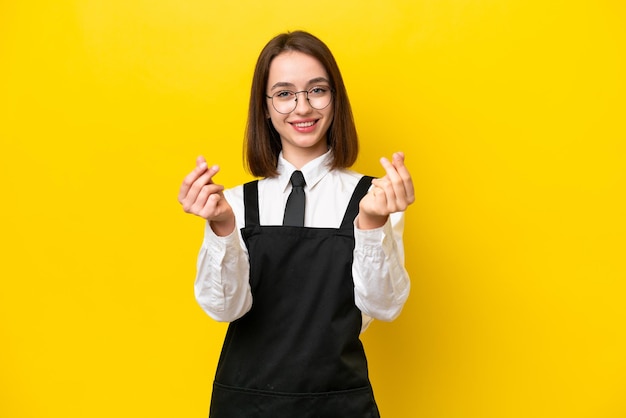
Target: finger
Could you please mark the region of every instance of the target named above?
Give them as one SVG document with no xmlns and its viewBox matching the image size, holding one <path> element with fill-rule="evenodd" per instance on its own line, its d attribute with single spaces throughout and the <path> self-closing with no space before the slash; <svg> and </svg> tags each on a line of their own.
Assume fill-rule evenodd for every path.
<svg viewBox="0 0 626 418">
<path fill-rule="evenodd" d="M 198 204 L 203 207 L 207 200 L 214 196 L 220 196 L 224 189 L 222 185 L 213 184 L 213 183 L 211 184 L 207 184 L 202 187 L 196 199 L 195 204 Z"/>
<path fill-rule="evenodd" d="M 412 179 L 410 174 L 404 163 L 405 155 L 401 152 L 397 152 L 393 154 L 391 166 L 394 168 L 391 172 L 388 164 L 386 168 L 393 185 L 398 201 L 397 199 L 398 206 L 397 210 L 404 210 L 415 200 Z"/>
<path fill-rule="evenodd" d="M 214 184 L 213 178 L 220 170 L 219 166 L 215 165 L 206 168 L 206 162 L 196 168 L 205 167 L 205 171 L 201 173 L 200 177 L 195 181 L 201 187 L 206 184 Z"/>
<path fill-rule="evenodd" d="M 393 212 L 404 210 L 408 204 L 407 200 L 405 187 L 403 183 L 403 180 L 396 168 L 390 161 L 385 158 L 381 158 L 381 164 L 387 173 L 385 177 L 387 178 L 389 184 L 384 187 L 387 194 L 389 210 Z"/>
<path fill-rule="evenodd" d="M 386 189 L 390 189 L 391 193 L 393 190 L 390 180 L 389 180 L 386 175 L 385 177 L 374 179 L 372 181 L 372 185 L 376 188 L 383 190 L 381 191 L 386 191 Z"/>
<path fill-rule="evenodd" d="M 360 205 L 360 209 L 365 213 L 370 215 L 381 216 L 385 216 L 389 214 L 387 207 L 386 193 L 382 188 L 377 186 L 372 181 L 372 186 L 366 195 L 361 201 Z"/>
<path fill-rule="evenodd" d="M 377 212 L 382 215 L 386 215 L 388 208 L 388 194 L 385 189 L 378 186 L 374 186 L 372 190 L 373 197 L 377 207 L 380 208 Z"/>
<path fill-rule="evenodd" d="M 204 194 L 207 195 L 207 189 L 209 194 L 215 192 L 215 189 L 207 187 L 212 185 L 216 186 L 212 179 L 213 175 L 217 170 L 215 166 L 206 170 L 200 177 L 196 179 L 192 185 L 187 191 L 187 193 L 183 200 L 183 205 L 187 210 L 190 205 L 194 205 L 198 199 L 200 194 L 204 191 Z M 222 185 L 217 187 L 221 190 L 223 189 Z"/>
<path fill-rule="evenodd" d="M 189 208 L 189 212 L 206 218 L 212 214 L 213 214 L 215 205 L 217 201 L 213 197 L 220 196 L 225 187 L 215 184 L 206 184 L 201 189 Z"/>
<path fill-rule="evenodd" d="M 208 184 L 213 184 L 212 178 L 219 170 L 219 166 L 215 165 L 208 168 L 206 162 L 203 162 L 195 168 L 184 180 L 179 193 L 179 201 L 185 206 L 185 210 L 188 210 L 190 205 L 194 203 L 203 187 Z"/>
<path fill-rule="evenodd" d="M 409 203 L 413 203 L 415 199 L 413 182 L 412 181 L 412 177 L 409 171 L 404 162 L 405 161 L 405 157 L 404 153 L 400 152 L 396 152 L 393 156 L 392 163 L 396 169 L 397 173 L 399 174 L 402 179 L 404 185 L 406 197 Z"/>
<path fill-rule="evenodd" d="M 221 192 L 219 193 L 214 193 L 209 195 L 207 200 L 203 207 L 199 212 L 199 216 L 200 216 L 208 220 L 211 220 L 216 217 L 220 215 L 223 211 L 220 207 L 220 202 L 223 198 Z"/>
<path fill-rule="evenodd" d="M 394 164 L 384 157 L 380 158 L 380 162 L 386 173 L 386 177 L 393 183 L 399 181 L 397 180 L 402 180 Z"/>
<path fill-rule="evenodd" d="M 197 164 L 195 168 L 185 177 L 179 191 L 178 201 L 182 203 L 182 201 L 187 195 L 190 189 L 196 181 L 207 169 L 206 162 L 202 162 L 198 165 L 198 159 L 196 162 Z"/>
<path fill-rule="evenodd" d="M 384 214 L 386 215 L 393 212 L 399 211 L 398 205 L 399 205 L 398 201 L 401 200 L 396 194 L 393 186 L 390 180 L 386 176 L 380 179 L 375 179 L 372 183 L 374 187 L 373 190 L 375 192 L 376 202 L 377 205 L 380 205 L 383 200 L 380 200 L 384 194 Z"/>
</svg>

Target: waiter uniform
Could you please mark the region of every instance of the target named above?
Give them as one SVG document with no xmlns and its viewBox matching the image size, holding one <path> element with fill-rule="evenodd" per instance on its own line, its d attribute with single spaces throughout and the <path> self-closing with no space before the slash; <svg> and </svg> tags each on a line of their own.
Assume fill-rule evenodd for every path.
<svg viewBox="0 0 626 418">
<path fill-rule="evenodd" d="M 351 273 L 354 247 L 354 220 L 358 213 L 359 203 L 371 185 L 371 177 L 362 177 L 354 191 L 339 228 L 314 228 L 295 226 L 262 226 L 259 221 L 258 180 L 244 185 L 245 225 L 241 233 L 248 250 L 250 266 L 250 283 L 253 301 L 250 311 L 229 325 L 217 369 L 211 404 L 210 418 L 250 418 L 257 417 L 280 418 L 378 418 L 379 414 L 368 377 L 367 362 L 359 337 L 363 317 L 354 300 L 354 287 Z"/>
</svg>

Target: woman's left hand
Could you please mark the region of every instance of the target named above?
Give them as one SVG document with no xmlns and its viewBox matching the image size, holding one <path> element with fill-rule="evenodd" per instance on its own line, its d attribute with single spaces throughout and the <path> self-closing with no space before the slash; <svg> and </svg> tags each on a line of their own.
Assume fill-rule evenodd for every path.
<svg viewBox="0 0 626 418">
<path fill-rule="evenodd" d="M 360 200 L 360 210 L 358 220 L 358 227 L 361 229 L 371 229 L 383 226 L 387 219 L 389 214 L 406 210 L 415 200 L 413 184 L 411 176 L 404 163 L 405 157 L 402 152 L 394 153 L 391 161 L 385 158 L 381 158 L 380 163 L 387 173 L 384 177 L 372 180 L 372 189 Z"/>
</svg>

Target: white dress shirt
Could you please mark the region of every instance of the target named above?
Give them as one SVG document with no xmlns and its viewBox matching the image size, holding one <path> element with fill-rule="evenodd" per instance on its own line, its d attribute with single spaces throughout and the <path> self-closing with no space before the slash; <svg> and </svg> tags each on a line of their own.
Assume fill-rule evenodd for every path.
<svg viewBox="0 0 626 418">
<path fill-rule="evenodd" d="M 404 266 L 404 254 L 402 238 L 404 223 L 404 212 L 393 213 L 383 227 L 371 230 L 361 230 L 354 226 L 355 244 L 352 272 L 355 289 L 355 303 L 363 315 L 363 331 L 373 318 L 389 322 L 398 316 L 409 294 L 410 282 Z M 198 256 L 196 281 L 194 286 L 196 299 L 204 311 L 217 321 L 231 322 L 241 317 L 250 310 L 253 300 L 249 283 L 249 264 L 247 248 L 239 231 L 245 226 L 243 192 L 243 185 L 224 191 L 224 196 L 233 209 L 236 221 L 236 229 L 228 236 L 220 237 L 215 234 L 207 221 L 203 242 Z M 362 175 L 349 170 L 330 170 L 329 163 L 333 160 L 331 151 L 301 167 L 306 183 L 305 187 L 306 203 L 304 227 L 339 228 L 353 192 Z M 291 190 L 290 177 L 296 168 L 283 158 L 279 156 L 277 177 L 262 179 L 258 183 L 260 225 L 282 225 L 286 201 Z"/>
</svg>

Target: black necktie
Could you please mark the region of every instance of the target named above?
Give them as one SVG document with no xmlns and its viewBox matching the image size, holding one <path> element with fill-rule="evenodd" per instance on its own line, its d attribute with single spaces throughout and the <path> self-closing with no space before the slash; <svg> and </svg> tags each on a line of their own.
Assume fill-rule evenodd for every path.
<svg viewBox="0 0 626 418">
<path fill-rule="evenodd" d="M 291 177 L 290 181 L 292 185 L 292 190 L 287 200 L 284 217 L 283 225 L 288 226 L 304 226 L 305 196 L 303 188 L 305 184 L 305 180 L 301 171 L 294 171 Z"/>
</svg>

